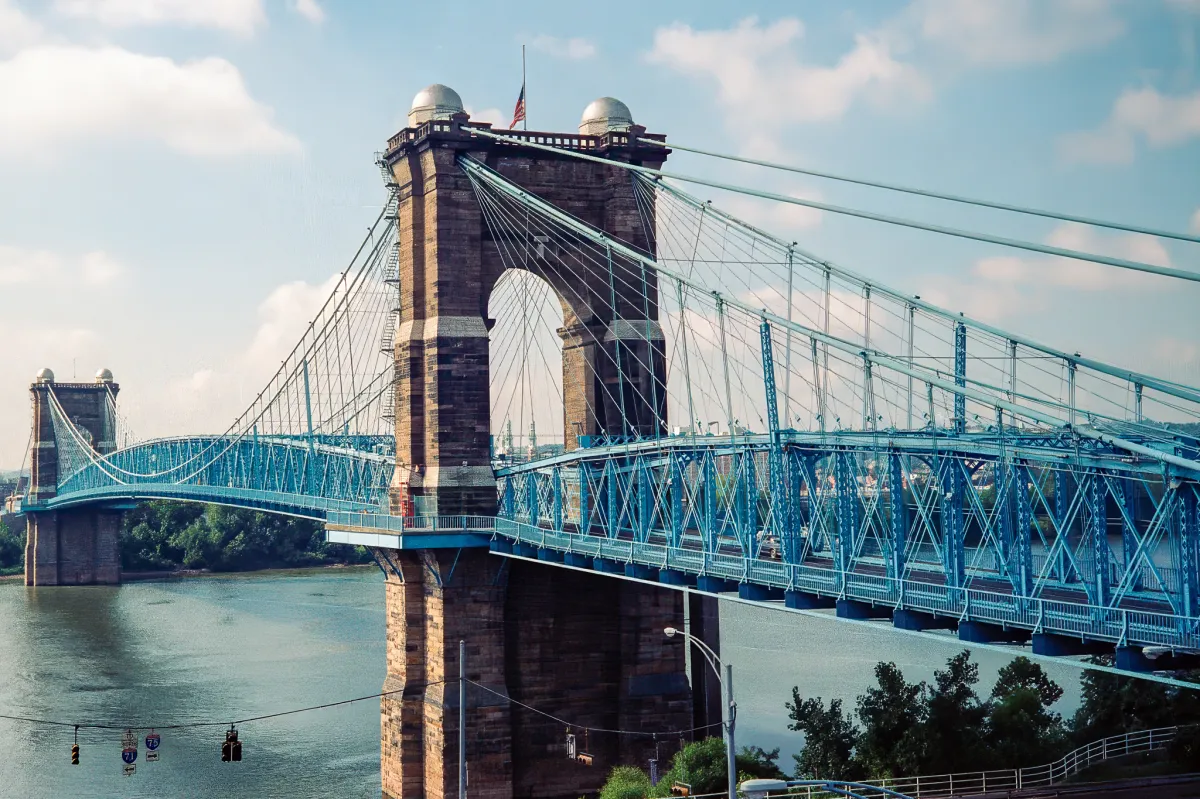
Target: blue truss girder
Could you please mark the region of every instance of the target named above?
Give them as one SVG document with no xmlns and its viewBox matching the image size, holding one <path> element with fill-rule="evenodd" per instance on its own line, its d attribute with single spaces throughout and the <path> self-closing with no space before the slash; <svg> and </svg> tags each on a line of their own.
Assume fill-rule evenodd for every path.
<svg viewBox="0 0 1200 799">
<path fill-rule="evenodd" d="M 394 457 L 379 451 L 375 437 L 333 437 L 332 441 L 323 438 L 243 436 L 239 437 L 197 436 L 146 441 L 90 462 L 60 481 L 56 497 L 38 505 L 27 505 L 27 510 L 54 509 L 101 501 L 158 498 L 210 502 L 320 518 L 329 510 L 355 511 L 379 508 L 385 498 L 394 467 Z M 341 444 L 358 444 L 371 449 L 357 450 Z"/>
<path fill-rule="evenodd" d="M 599 529 L 570 518 L 546 529 L 564 532 L 599 532 L 614 545 L 658 546 L 699 558 L 703 569 L 732 557 L 742 564 L 742 579 L 754 582 L 754 570 L 783 566 L 810 569 L 834 595 L 874 580 L 917 592 L 937 589 L 952 599 L 977 590 L 1043 605 L 1049 601 L 1084 609 L 1100 630 L 1115 613 L 1148 612 L 1176 618 L 1180 630 L 1194 630 L 1200 587 L 1194 573 L 1200 552 L 1196 481 L 1167 475 L 1160 464 L 1146 465 L 1091 445 L 1080 449 L 1061 433 L 1024 433 L 1013 430 L 1002 438 L 987 434 L 940 435 L 781 432 L 777 435 L 673 436 L 646 447 L 631 443 L 578 449 L 564 455 L 497 470 L 498 482 L 523 484 L 534 473 L 577 474 L 578 507 L 585 507 L 589 493 L 602 492 L 608 505 Z M 1148 513 L 1130 513 L 1125 497 L 1134 484 Z M 1110 529 L 1123 551 L 1131 538 L 1138 549 L 1118 557 L 1108 539 Z M 1172 547 L 1172 566 L 1160 554 Z"/>
</svg>

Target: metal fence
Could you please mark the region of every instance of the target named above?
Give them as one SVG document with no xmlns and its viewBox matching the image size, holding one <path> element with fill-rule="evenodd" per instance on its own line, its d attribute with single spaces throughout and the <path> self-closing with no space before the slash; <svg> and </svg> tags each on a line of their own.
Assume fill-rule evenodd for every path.
<svg viewBox="0 0 1200 799">
<path fill-rule="evenodd" d="M 1114 758 L 1163 749 L 1176 737 L 1179 727 L 1165 727 L 1122 734 L 1095 741 L 1072 751 L 1052 763 L 1030 767 L 926 776 L 916 776 L 862 781 L 867 785 L 873 785 L 919 799 L 1004 792 L 1049 786 L 1060 783 L 1090 766 Z M 770 795 L 800 797 L 807 799 L 842 799 L 837 795 L 809 786 Z M 888 793 L 861 791 L 863 795 L 878 799 L 894 799 Z"/>
</svg>

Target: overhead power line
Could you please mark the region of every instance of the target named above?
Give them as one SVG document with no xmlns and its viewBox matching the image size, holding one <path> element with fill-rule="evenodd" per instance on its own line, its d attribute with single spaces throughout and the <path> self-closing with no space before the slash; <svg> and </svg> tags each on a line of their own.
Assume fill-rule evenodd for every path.
<svg viewBox="0 0 1200 799">
<path fill-rule="evenodd" d="M 739 156 L 724 154 L 697 148 L 638 137 L 640 142 L 727 160 L 826 179 L 932 198 L 947 201 L 1099 227 L 1196 243 L 1200 243 L 1200 236 L 1103 220 L 1087 217 L 944 193 L 896 184 L 870 180 Z"/>
</svg>

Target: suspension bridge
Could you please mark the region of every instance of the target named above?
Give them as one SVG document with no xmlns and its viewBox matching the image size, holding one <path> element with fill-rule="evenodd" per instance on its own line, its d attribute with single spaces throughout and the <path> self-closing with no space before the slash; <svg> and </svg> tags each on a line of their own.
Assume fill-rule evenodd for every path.
<svg viewBox="0 0 1200 799">
<path fill-rule="evenodd" d="M 45 369 L 33 385 L 32 481 L 20 504 L 30 520 L 26 580 L 36 585 L 104 581 L 99 564 L 121 508 L 147 497 L 218 503 L 324 520 L 330 541 L 370 547 L 388 583 L 390 687 L 412 686 L 457 668 L 456 630 L 465 634 L 476 678 L 513 696 L 554 696 L 563 679 L 535 654 L 513 654 L 532 638 L 589 662 L 567 629 L 542 629 L 535 620 L 575 612 L 611 615 L 615 663 L 604 684 L 625 726 L 693 727 L 681 653 L 653 639 L 683 612 L 678 587 L 800 609 L 833 608 L 839 617 L 889 619 L 904 629 L 949 628 L 970 642 L 1029 642 L 1037 655 L 1114 654 L 1117 668 L 1141 671 L 1177 667 L 1200 654 L 1200 389 L 1050 346 L 858 275 L 695 196 L 704 186 L 994 244 L 1160 275 L 1191 291 L 1200 274 L 843 208 L 664 170 L 673 147 L 725 159 L 645 131 L 620 102 L 606 98 L 589 105 L 577 134 L 500 130 L 468 118 L 455 92 L 436 85 L 417 95 L 407 126 L 378 155 L 387 202 L 330 296 L 279 369 L 245 411 L 221 434 L 139 441 L 119 411 L 112 374 L 101 372 L 94 383 L 60 383 Z M 384 789 L 391 796 L 450 791 L 458 777 L 423 754 L 436 727 L 442 752 L 454 749 L 450 700 L 426 688 L 383 700 Z M 549 778 L 539 769 L 557 733 L 494 703 L 479 731 L 483 793 Z M 1198 243 L 1200 238 L 749 161 L 899 191 Z M 522 619 L 522 629 L 478 630 L 480 619 Z M 596 607 L 574 593 L 619 581 L 623 588 L 597 588 Z M 588 778 L 567 775 L 564 794 Z M 594 691 L 595 717 L 609 719 Z"/>
</svg>

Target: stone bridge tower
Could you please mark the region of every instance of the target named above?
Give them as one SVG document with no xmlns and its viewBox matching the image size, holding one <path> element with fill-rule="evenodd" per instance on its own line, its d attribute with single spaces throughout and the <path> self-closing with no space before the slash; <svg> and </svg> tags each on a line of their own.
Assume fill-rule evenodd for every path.
<svg viewBox="0 0 1200 799">
<path fill-rule="evenodd" d="M 121 512 L 99 507 L 38 511 L 37 507 L 56 497 L 59 478 L 59 448 L 52 416 L 57 413 L 54 402 L 81 433 L 84 442 L 99 454 L 106 454 L 116 449 L 114 404 L 119 388 L 108 369 L 100 369 L 93 383 L 57 383 L 51 369 L 41 369 L 30 388 L 33 410 L 33 429 L 30 458 L 31 468 L 25 561 L 26 585 L 63 585 L 116 584 L 120 582 L 119 534 Z"/>
<path fill-rule="evenodd" d="M 385 550 L 393 570 L 387 579 L 387 675 L 382 703 L 382 775 L 384 796 L 444 799 L 457 794 L 458 641 L 466 641 L 468 691 L 468 782 L 471 797 L 573 797 L 598 789 L 610 767 L 621 761 L 645 764 L 656 748 L 652 738 L 579 732 L 578 746 L 591 748 L 593 767 L 567 760 L 564 726 L 523 708 L 509 699 L 597 728 L 654 731 L 691 729 L 694 721 L 682 646 L 665 638 L 663 628 L 684 622 L 681 592 L 488 554 L 486 549 Z M 496 237 L 505 233 L 489 228 L 459 156 L 476 158 L 541 198 L 641 249 L 652 252 L 628 171 L 476 135 L 458 94 L 437 84 L 417 94 L 405 128 L 391 138 L 383 158 L 398 193 L 400 312 L 395 342 L 397 467 L 391 490 L 392 512 L 495 515 L 498 498 L 490 460 L 489 335 L 488 298 L 504 269 Z M 622 433 L 622 414 L 610 398 L 618 379 L 613 353 L 624 352 L 621 378 L 632 385 L 625 397 L 625 424 L 646 435 L 663 423 L 666 397 L 663 339 L 658 322 L 658 290 L 652 278 L 616 291 L 604 276 L 589 280 L 556 268 L 525 234 L 523 267 L 549 282 L 564 307 L 563 343 L 564 431 L 569 447 L 577 434 Z M 637 142 L 644 133 L 621 102 L 606 97 L 589 106 L 578 134 L 510 132 L 516 137 L 657 168 L 667 156 L 665 148 Z M 678 736 L 659 744 L 665 759 L 678 744 Z M 659 409 L 639 398 L 662 397 Z"/>
</svg>

